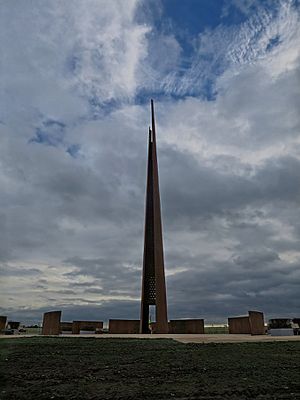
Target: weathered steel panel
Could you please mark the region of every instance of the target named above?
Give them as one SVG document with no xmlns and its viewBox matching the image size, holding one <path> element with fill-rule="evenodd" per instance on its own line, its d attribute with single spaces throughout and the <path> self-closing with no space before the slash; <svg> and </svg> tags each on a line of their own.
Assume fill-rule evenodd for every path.
<svg viewBox="0 0 300 400">
<path fill-rule="evenodd" d="M 249 311 L 248 316 L 234 317 L 228 318 L 229 332 L 231 334 L 242 334 L 261 335 L 266 333 L 264 323 L 264 316 L 262 312 L 254 311 Z"/>
<path fill-rule="evenodd" d="M 204 319 L 186 319 L 184 320 L 170 320 L 169 325 L 169 333 L 176 334 L 204 334 Z"/>
<path fill-rule="evenodd" d="M 140 320 L 130 320 L 114 319 L 110 319 L 109 322 L 109 333 L 116 334 L 134 334 L 139 333 L 140 325 Z"/>
<path fill-rule="evenodd" d="M 251 332 L 249 320 L 249 317 L 247 316 L 243 316 L 239 317 L 234 317 L 228 318 L 229 332 L 229 334 L 250 334 Z"/>
<path fill-rule="evenodd" d="M 254 311 L 249 311 L 249 318 L 250 330 L 252 335 L 262 335 L 266 333 L 266 331 L 264 323 L 264 315 L 262 312 Z"/>
<path fill-rule="evenodd" d="M 7 316 L 0 316 L 0 331 L 5 329 L 6 328 L 7 320 Z"/>
<path fill-rule="evenodd" d="M 59 335 L 60 333 L 60 327 L 61 311 L 53 311 L 49 312 L 45 312 L 43 318 L 42 335 Z"/>
<path fill-rule="evenodd" d="M 103 327 L 103 321 L 85 321 L 79 320 L 81 321 L 73 321 L 72 326 L 72 334 L 80 334 L 81 329 L 82 330 L 89 331 L 93 331 L 98 333 L 102 333 Z"/>
<path fill-rule="evenodd" d="M 60 322 L 60 328 L 61 334 L 63 331 L 68 332 L 72 332 L 72 327 L 73 323 L 71 322 Z"/>
</svg>

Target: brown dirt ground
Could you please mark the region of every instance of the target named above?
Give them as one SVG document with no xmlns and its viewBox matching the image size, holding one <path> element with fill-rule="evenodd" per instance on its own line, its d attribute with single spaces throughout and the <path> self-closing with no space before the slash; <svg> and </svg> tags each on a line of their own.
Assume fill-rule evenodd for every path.
<svg viewBox="0 0 300 400">
<path fill-rule="evenodd" d="M 100 340 L 94 338 L 46 337 L 31 337 L 33 338 L 1 339 L 0 344 L 0 363 L 1 381 L 0 398 L 4 400 L 33 399 L 117 399 L 121 400 L 142 399 L 175 399 L 179 400 L 206 399 L 300 399 L 300 341 L 259 343 L 212 343 L 208 344 L 194 343 L 184 344 L 166 339 L 155 339 L 150 340 L 111 338 Z"/>
</svg>

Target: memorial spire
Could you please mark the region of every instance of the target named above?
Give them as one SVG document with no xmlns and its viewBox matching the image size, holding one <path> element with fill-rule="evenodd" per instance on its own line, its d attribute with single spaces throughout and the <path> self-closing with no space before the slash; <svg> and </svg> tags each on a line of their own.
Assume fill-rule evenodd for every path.
<svg viewBox="0 0 300 400">
<path fill-rule="evenodd" d="M 145 221 L 144 244 L 143 272 L 142 283 L 141 309 L 140 328 L 140 333 L 149 333 L 149 309 L 151 305 L 155 306 L 155 333 L 168 333 L 167 304 L 164 265 L 164 257 L 160 199 L 158 170 L 156 140 L 156 133 L 154 107 L 154 103 L 151 98 L 151 129 L 149 126 L 148 149 L 147 184 L 146 193 Z"/>
</svg>

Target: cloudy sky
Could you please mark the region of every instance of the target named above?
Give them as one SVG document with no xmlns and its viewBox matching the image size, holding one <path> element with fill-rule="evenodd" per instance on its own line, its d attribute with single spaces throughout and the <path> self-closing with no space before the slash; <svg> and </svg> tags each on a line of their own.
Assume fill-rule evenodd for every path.
<svg viewBox="0 0 300 400">
<path fill-rule="evenodd" d="M 1 76 L 0 87 L 0 242 L 1 314 L 26 322 L 38 322 L 45 310 L 62 309 L 64 320 L 81 319 L 138 318 L 142 267 L 147 138 L 149 120 L 149 98 L 154 97 L 156 107 L 159 163 L 169 314 L 170 318 L 203 317 L 209 322 L 223 322 L 228 316 L 244 314 L 249 309 L 263 310 L 267 317 L 300 315 L 300 252 L 300 2 L 295 0 L 144 0 L 61 0 L 43 1 L 1 0 L 0 23 Z"/>
</svg>

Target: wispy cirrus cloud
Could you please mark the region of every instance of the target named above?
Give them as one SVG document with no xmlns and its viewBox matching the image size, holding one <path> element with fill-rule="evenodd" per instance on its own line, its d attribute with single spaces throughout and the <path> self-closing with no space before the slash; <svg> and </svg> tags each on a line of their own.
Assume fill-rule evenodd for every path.
<svg viewBox="0 0 300 400">
<path fill-rule="evenodd" d="M 281 68 L 288 68 L 287 64 L 294 63 L 299 55 L 297 44 L 300 36 L 299 27 L 299 11 L 294 2 L 289 0 L 281 2 L 274 2 L 273 7 L 259 4 L 261 2 L 249 2 L 245 9 L 251 8 L 250 3 L 255 9 L 243 23 L 229 25 L 221 23 L 216 27 L 208 28 L 194 37 L 189 37 L 192 47 L 188 55 L 178 58 L 181 48 L 180 39 L 170 32 L 168 38 L 173 43 L 163 50 L 170 62 L 171 67 L 170 71 L 166 71 L 163 64 L 152 60 L 153 51 L 149 56 L 146 68 L 146 82 L 152 90 L 159 90 L 171 95 L 182 96 L 187 95 L 209 97 L 214 96 L 218 89 L 215 84 L 218 77 L 228 70 L 232 72 L 244 65 L 260 62 L 268 63 L 274 74 L 279 73 Z M 166 41 L 166 37 L 161 38 L 158 34 L 153 36 L 153 46 L 159 51 Z M 278 63 L 278 54 L 282 56 L 282 63 Z M 232 7 L 237 7 L 237 4 L 231 4 Z M 272 64 L 275 56 L 276 62 Z"/>
</svg>

